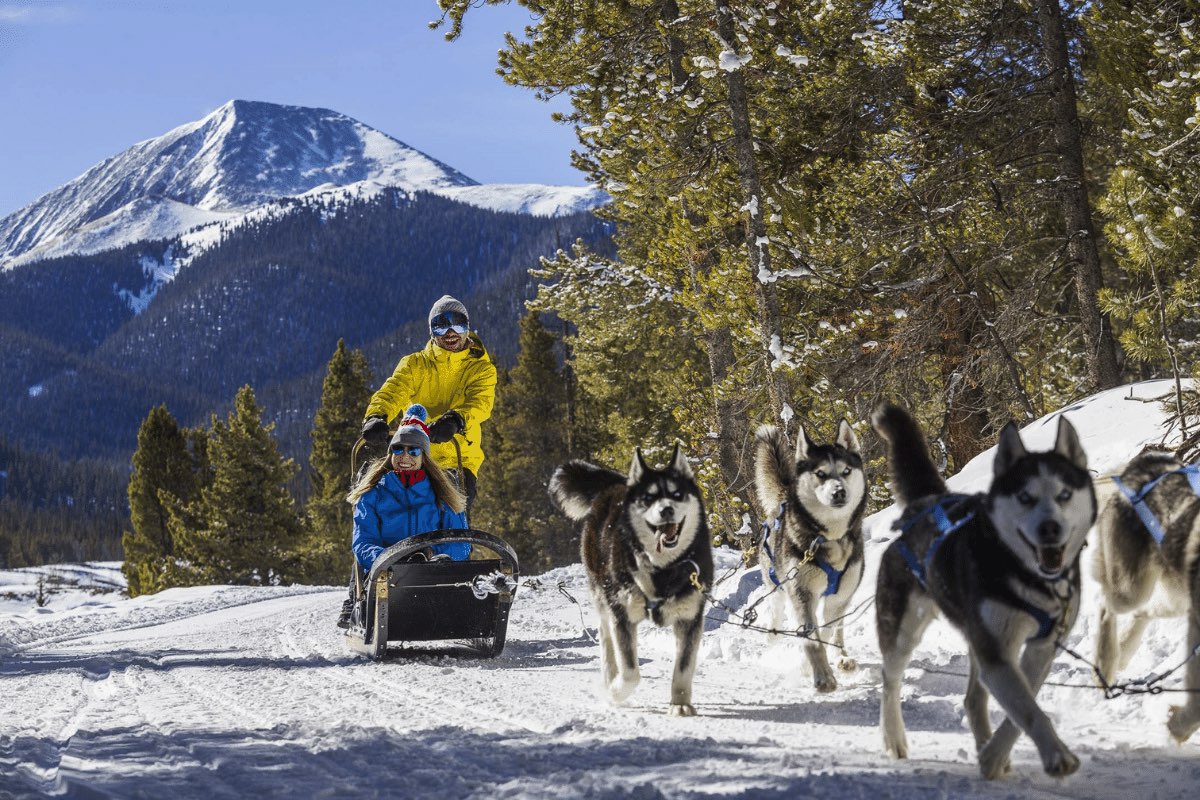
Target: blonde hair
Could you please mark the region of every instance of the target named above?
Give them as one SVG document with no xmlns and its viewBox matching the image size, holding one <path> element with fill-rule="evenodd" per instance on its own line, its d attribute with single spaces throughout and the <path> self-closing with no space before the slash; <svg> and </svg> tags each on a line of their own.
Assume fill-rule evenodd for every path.
<svg viewBox="0 0 1200 800">
<path fill-rule="evenodd" d="M 456 513 L 463 513 L 466 507 L 467 499 L 446 470 L 429 455 L 428 451 L 423 449 L 421 467 L 425 472 L 437 500 Z M 354 504 L 373 488 L 391 468 L 391 455 L 389 454 L 370 463 L 360 480 L 355 484 L 346 498 L 347 502 Z"/>
</svg>

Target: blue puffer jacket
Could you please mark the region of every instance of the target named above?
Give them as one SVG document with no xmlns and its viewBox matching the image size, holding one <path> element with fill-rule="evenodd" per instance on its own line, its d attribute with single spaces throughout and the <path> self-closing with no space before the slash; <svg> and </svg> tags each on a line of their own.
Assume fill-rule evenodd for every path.
<svg viewBox="0 0 1200 800">
<path fill-rule="evenodd" d="M 395 472 L 388 471 L 376 485 L 359 499 L 355 506 L 352 550 L 360 566 L 365 570 L 369 570 L 374 561 L 386 548 L 414 535 L 440 529 L 464 529 L 468 527 L 465 514 L 456 512 L 437 502 L 430 481 L 424 477 L 407 488 Z M 434 546 L 435 552 L 448 554 L 455 561 L 467 560 L 470 553 L 470 545 L 464 541 Z"/>
</svg>

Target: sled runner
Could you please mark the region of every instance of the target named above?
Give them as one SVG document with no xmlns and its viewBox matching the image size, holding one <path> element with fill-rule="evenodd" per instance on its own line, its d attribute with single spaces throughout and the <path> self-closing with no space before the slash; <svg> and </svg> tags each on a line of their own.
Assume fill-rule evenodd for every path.
<svg viewBox="0 0 1200 800">
<path fill-rule="evenodd" d="M 481 656 L 494 657 L 503 650 L 510 608 L 519 580 L 519 564 L 514 550 L 500 538 L 480 530 L 441 530 L 409 537 L 380 553 L 366 576 L 356 567 L 356 598 L 350 624 L 345 635 L 349 647 L 378 661 L 387 657 L 389 644 L 401 646 L 409 643 L 443 640 L 469 640 Z M 430 545 L 467 541 L 477 553 L 491 554 L 486 559 L 465 561 L 425 560 Z"/>
</svg>

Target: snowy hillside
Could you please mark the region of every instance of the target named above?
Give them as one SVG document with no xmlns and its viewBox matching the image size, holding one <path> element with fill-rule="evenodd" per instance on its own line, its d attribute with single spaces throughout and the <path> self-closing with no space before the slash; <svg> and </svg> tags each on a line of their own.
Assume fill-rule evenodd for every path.
<svg viewBox="0 0 1200 800">
<path fill-rule="evenodd" d="M 273 200 L 319 191 L 361 191 L 363 186 L 397 187 L 412 191 L 444 192 L 470 188 L 461 201 L 485 208 L 543 215 L 568 213 L 602 204 L 606 196 L 589 187 L 549 187 L 531 184 L 483 186 L 446 165 L 371 127 L 334 111 L 234 99 L 201 119 L 135 145 L 0 221 L 0 270 L 44 258 L 109 249 L 140 240 L 172 237 L 194 228 L 233 222 Z"/>
<path fill-rule="evenodd" d="M 129 600 L 110 594 L 64 593 L 39 609 L 16 596 L 0 608 L 0 688 L 8 712 L 0 718 L 0 796 L 149 797 L 697 798 L 710 796 L 769 798 L 1168 798 L 1191 796 L 1200 781 L 1200 742 L 1172 745 L 1164 725 L 1171 694 L 1105 700 L 1092 688 L 1048 687 L 1039 695 L 1063 739 L 1084 762 L 1079 773 L 1062 782 L 1045 777 L 1028 738 L 1016 745 L 1012 776 L 990 784 L 979 779 L 961 703 L 966 665 L 961 639 L 941 621 L 930 628 L 907 676 L 904 707 L 913 759 L 897 763 L 883 758 L 877 726 L 879 667 L 869 603 L 848 627 L 848 651 L 860 664 L 833 694 L 816 696 L 797 639 L 770 640 L 710 612 L 694 689 L 699 717 L 679 718 L 666 715 L 673 642 L 666 631 L 641 628 L 642 685 L 623 708 L 598 699 L 598 651 L 590 636 L 596 624 L 579 564 L 524 580 L 513 607 L 507 649 L 493 662 L 424 654 L 377 665 L 349 655 L 332 623 L 343 595 L 341 588 L 200 587 Z M 1169 389 L 1165 381 L 1098 394 L 1067 409 L 1099 476 L 1112 471 L 1143 446 L 1168 436 L 1158 405 L 1142 402 Z M 1183 659 L 1183 624 L 1154 622 L 1130 672 L 1140 675 Z M 734 608 L 745 608 L 765 592 L 757 573 L 742 570 L 733 551 L 719 551 L 717 598 Z M 891 512 L 870 519 L 867 573 L 855 602 L 868 602 Z M 1095 588 L 1085 576 L 1085 607 L 1069 643 L 1091 653 Z M 1087 686 L 1085 667 L 1060 656 L 1050 681 Z M 1033 445 L 1039 440 L 1050 419 L 1027 426 Z M 956 488 L 969 490 L 988 478 L 961 477 Z M 8 573 L 4 583 L 29 582 L 29 575 Z"/>
</svg>

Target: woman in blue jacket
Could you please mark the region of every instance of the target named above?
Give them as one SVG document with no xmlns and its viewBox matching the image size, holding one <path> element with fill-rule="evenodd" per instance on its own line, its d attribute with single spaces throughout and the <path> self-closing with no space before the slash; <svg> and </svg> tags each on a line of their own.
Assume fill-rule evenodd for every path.
<svg viewBox="0 0 1200 800">
<path fill-rule="evenodd" d="M 405 412 L 402 423 L 390 441 L 389 456 L 372 464 L 346 499 L 354 504 L 354 524 L 352 550 L 359 565 L 365 572 L 386 548 L 416 534 L 442 529 L 464 529 L 468 527 L 465 511 L 466 500 L 445 471 L 429 455 L 430 440 L 426 423 L 427 413 L 423 406 L 414 403 Z M 470 554 L 470 544 L 462 542 L 433 546 L 434 554 L 443 554 L 454 560 L 466 560 Z"/>
</svg>

